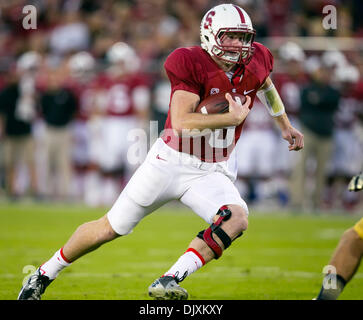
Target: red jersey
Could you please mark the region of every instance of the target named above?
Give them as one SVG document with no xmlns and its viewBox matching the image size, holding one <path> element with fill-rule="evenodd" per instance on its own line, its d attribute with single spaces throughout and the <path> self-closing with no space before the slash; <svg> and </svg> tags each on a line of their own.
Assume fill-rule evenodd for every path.
<svg viewBox="0 0 363 320">
<path fill-rule="evenodd" d="M 77 107 L 76 118 L 81 121 L 87 121 L 92 115 L 95 112 L 97 95 L 98 89 L 97 78 L 95 78 L 90 81 L 85 83 L 78 81 L 75 79 L 70 79 L 66 82 L 69 89 L 74 93 L 77 98 Z"/>
<path fill-rule="evenodd" d="M 138 103 L 138 95 L 145 94 L 145 92 L 149 90 L 147 80 L 141 75 L 130 75 L 122 79 L 114 79 L 105 75 L 100 79 L 99 102 L 101 104 L 100 109 L 109 116 L 121 116 L 119 117 L 134 115 L 138 113 L 136 111 L 146 107 L 144 103 Z"/>
<path fill-rule="evenodd" d="M 259 43 L 254 42 L 255 51 L 251 60 L 247 66 L 239 65 L 231 78 L 219 67 L 207 52 L 198 46 L 183 48 L 178 48 L 169 55 L 164 65 L 171 84 L 171 97 L 176 90 L 185 90 L 199 95 L 201 101 L 210 95 L 220 92 L 235 92 L 244 95 L 249 95 L 251 98 L 250 110 L 252 107 L 257 91 L 265 81 L 273 69 L 273 58 L 270 52 L 266 47 Z M 165 143 L 171 147 L 181 152 L 185 152 L 196 156 L 203 161 L 210 162 L 217 162 L 227 160 L 240 136 L 242 130 L 243 121 L 239 126 L 213 130 L 213 140 L 209 137 L 189 138 L 183 138 L 175 135 L 172 129 L 169 104 L 169 110 L 164 132 L 162 137 Z"/>
</svg>

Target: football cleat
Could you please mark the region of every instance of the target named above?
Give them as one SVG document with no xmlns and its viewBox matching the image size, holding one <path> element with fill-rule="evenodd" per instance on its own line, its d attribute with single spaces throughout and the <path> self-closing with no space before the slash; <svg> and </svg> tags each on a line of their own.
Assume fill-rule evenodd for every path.
<svg viewBox="0 0 363 320">
<path fill-rule="evenodd" d="M 157 300 L 184 300 L 188 299 L 188 293 L 184 288 L 180 287 L 174 277 L 170 276 L 164 276 L 156 280 L 149 286 L 148 291 L 149 296 Z"/>
<path fill-rule="evenodd" d="M 46 276 L 42 275 L 39 269 L 39 267 L 34 274 L 30 276 L 28 280 L 25 285 L 24 284 L 18 296 L 17 300 L 39 300 L 41 299 L 41 295 L 43 294 L 45 290 L 53 280 L 51 280 Z"/>
</svg>

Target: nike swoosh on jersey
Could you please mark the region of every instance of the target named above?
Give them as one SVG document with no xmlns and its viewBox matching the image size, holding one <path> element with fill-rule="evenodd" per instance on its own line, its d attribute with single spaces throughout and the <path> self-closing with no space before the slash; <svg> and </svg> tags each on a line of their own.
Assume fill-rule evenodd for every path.
<svg viewBox="0 0 363 320">
<path fill-rule="evenodd" d="M 250 90 L 247 91 L 245 89 L 243 94 L 246 95 L 251 92 L 255 90 L 256 89 L 252 89 Z"/>
</svg>

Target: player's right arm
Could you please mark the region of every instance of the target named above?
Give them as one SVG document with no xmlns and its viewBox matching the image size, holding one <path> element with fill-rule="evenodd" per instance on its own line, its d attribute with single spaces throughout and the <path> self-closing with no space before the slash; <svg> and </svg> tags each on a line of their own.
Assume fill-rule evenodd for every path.
<svg viewBox="0 0 363 320">
<path fill-rule="evenodd" d="M 248 107 L 250 100 L 249 98 L 243 106 L 236 103 L 229 94 L 227 98 L 230 104 L 229 112 L 224 114 L 207 114 L 195 113 L 194 111 L 200 101 L 200 92 L 204 91 L 203 85 L 206 80 L 200 61 L 196 59 L 192 51 L 187 48 L 179 48 L 171 53 L 166 60 L 164 66 L 171 84 L 172 94 L 170 105 L 171 127 L 180 134 L 184 130 L 191 130 L 196 129 L 200 131 L 207 129 L 215 129 L 239 125 L 245 118 L 249 110 Z"/>
<path fill-rule="evenodd" d="M 170 105 L 171 119 L 172 127 L 180 134 L 184 130 L 191 130 L 196 129 L 200 131 L 207 129 L 213 129 L 222 128 L 230 126 L 238 126 L 246 117 L 249 111 L 248 107 L 251 101 L 250 97 L 247 97 L 246 102 L 242 105 L 233 100 L 230 94 L 226 93 L 226 98 L 229 103 L 229 112 L 222 114 L 209 114 L 195 113 L 194 111 L 200 101 L 199 95 L 185 90 L 176 90 L 173 94 Z"/>
</svg>

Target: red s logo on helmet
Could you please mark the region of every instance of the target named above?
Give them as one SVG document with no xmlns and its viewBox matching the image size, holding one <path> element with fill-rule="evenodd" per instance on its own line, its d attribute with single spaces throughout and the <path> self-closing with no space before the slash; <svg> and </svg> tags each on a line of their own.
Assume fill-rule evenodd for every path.
<svg viewBox="0 0 363 320">
<path fill-rule="evenodd" d="M 215 11 L 211 11 L 211 13 L 210 11 L 206 17 L 204 25 L 204 28 L 207 29 L 211 26 L 212 22 L 212 18 L 215 14 Z"/>
</svg>

